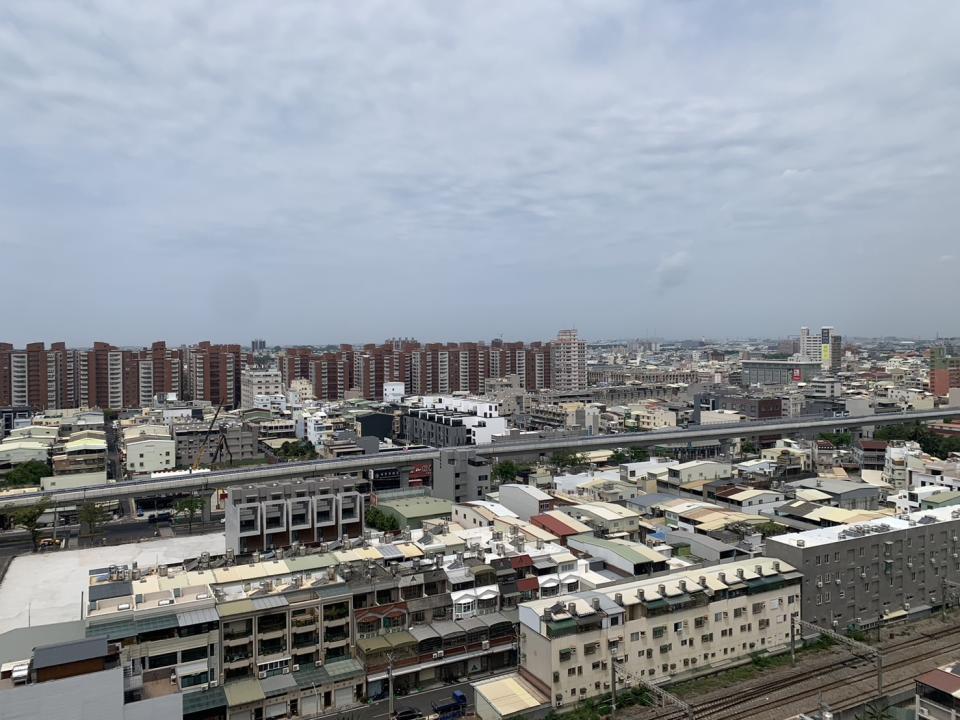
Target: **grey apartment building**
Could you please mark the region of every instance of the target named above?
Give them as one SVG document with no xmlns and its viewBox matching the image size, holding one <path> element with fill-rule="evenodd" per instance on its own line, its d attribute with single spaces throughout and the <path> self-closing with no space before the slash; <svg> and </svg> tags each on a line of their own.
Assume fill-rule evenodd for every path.
<svg viewBox="0 0 960 720">
<path fill-rule="evenodd" d="M 944 596 L 944 580 L 954 583 L 960 582 L 960 508 L 945 507 L 853 525 L 836 526 L 767 538 L 766 555 L 789 563 L 803 573 L 801 616 L 803 620 L 828 628 L 870 628 L 888 621 L 923 616 L 940 607 Z M 946 598 L 956 597 L 958 593 L 947 586 Z"/>
<path fill-rule="evenodd" d="M 260 486 L 230 488 L 225 510 L 226 547 L 239 555 L 268 549 L 289 547 L 295 543 L 308 544 L 337 541 L 344 536 L 357 537 L 363 534 L 364 498 L 367 482 L 346 478 L 332 478 L 317 480 L 304 480 Z"/>
<path fill-rule="evenodd" d="M 742 360 L 741 365 L 741 386 L 764 385 L 771 385 L 780 386 L 803 381 L 807 382 L 821 372 L 821 363 L 803 360 Z"/>
</svg>

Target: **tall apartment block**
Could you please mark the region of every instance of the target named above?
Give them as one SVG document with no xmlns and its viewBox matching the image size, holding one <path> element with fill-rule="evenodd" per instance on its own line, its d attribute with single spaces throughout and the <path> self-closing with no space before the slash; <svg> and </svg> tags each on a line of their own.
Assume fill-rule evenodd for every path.
<svg viewBox="0 0 960 720">
<path fill-rule="evenodd" d="M 148 405 L 156 394 L 179 393 L 182 374 L 180 349 L 167 349 L 165 342 L 155 342 L 150 348 L 137 351 L 123 350 L 104 342 L 95 342 L 91 349 L 68 349 L 63 342 L 53 343 L 48 350 L 43 342 L 29 344 L 23 349 L 16 349 L 8 343 L 0 343 L 0 405 L 25 405 L 38 410 L 64 408 L 95 407 L 115 409 Z"/>
<path fill-rule="evenodd" d="M 945 348 L 941 346 L 932 348 L 930 352 L 930 391 L 936 395 L 944 396 L 949 393 L 950 388 L 960 388 L 960 356 L 952 356 L 948 355 Z"/>
<path fill-rule="evenodd" d="M 556 389 L 578 392 L 587 386 L 585 344 L 573 331 L 562 331 L 554 342 L 503 342 L 421 343 L 408 339 L 391 339 L 382 344 L 342 345 L 335 351 L 318 354 L 308 348 L 290 348 L 277 353 L 277 364 L 283 389 L 297 380 L 309 381 L 318 400 L 341 400 L 352 391 L 367 399 L 382 400 L 384 383 L 403 383 L 405 395 L 444 394 L 456 392 L 483 393 L 488 379 L 516 375 L 524 390 Z M 92 348 L 72 349 L 59 342 L 47 349 L 43 343 L 29 343 L 23 350 L 0 342 L 0 406 L 26 405 L 39 409 L 70 407 L 130 408 L 147 406 L 155 395 L 174 393 L 179 399 L 202 400 L 231 409 L 241 406 L 243 369 L 253 360 L 238 344 L 215 344 L 204 340 L 189 348 L 173 349 L 160 342 L 141 350 L 125 350 L 104 342 L 95 342 Z"/>
<path fill-rule="evenodd" d="M 575 392 L 587 388 L 586 357 L 586 343 L 578 337 L 576 330 L 561 330 L 552 344 L 551 353 L 553 382 L 552 389 L 562 392 Z"/>
<path fill-rule="evenodd" d="M 209 401 L 214 405 L 222 405 L 228 408 L 233 408 L 239 406 L 241 393 L 242 352 L 239 344 L 221 345 L 203 341 L 188 350 L 185 395 L 188 399 Z"/>
<path fill-rule="evenodd" d="M 802 359 L 821 363 L 821 369 L 830 372 L 840 371 L 842 355 L 842 338 L 833 327 L 827 326 L 821 327 L 819 335 L 810 332 L 810 328 L 804 326 L 800 328 L 799 351 Z"/>
</svg>

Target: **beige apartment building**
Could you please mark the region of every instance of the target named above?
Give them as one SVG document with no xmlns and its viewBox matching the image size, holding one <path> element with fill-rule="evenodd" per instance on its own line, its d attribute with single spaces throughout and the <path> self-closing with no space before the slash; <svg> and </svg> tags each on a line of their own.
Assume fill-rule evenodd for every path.
<svg viewBox="0 0 960 720">
<path fill-rule="evenodd" d="M 520 604 L 519 614 L 522 662 L 520 675 L 560 707 L 610 691 L 611 663 L 616 663 L 616 675 L 625 685 L 638 678 L 654 682 L 737 664 L 754 653 L 778 651 L 790 643 L 790 617 L 799 613 L 801 574 L 784 562 L 763 557 L 649 579 L 631 581 L 598 589 Z"/>
</svg>

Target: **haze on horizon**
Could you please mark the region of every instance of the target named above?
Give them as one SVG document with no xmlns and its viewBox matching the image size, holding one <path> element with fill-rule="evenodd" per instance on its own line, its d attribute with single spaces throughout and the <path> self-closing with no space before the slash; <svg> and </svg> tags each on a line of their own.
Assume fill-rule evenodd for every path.
<svg viewBox="0 0 960 720">
<path fill-rule="evenodd" d="M 330 343 L 412 336 L 425 340 L 551 337 L 561 327 L 578 327 L 584 337 L 777 337 L 829 323 L 846 335 L 960 336 L 954 295 L 960 271 L 960 48 L 960 4 L 947 2 L 684 3 L 619 1 L 458 3 L 454 2 L 234 2 L 215 6 L 193 0 L 153 2 L 19 3 L 0 10 L 0 166 L 1 341 L 60 340 L 82 345 L 101 339 L 120 344 L 266 339 L 269 344 Z"/>
</svg>

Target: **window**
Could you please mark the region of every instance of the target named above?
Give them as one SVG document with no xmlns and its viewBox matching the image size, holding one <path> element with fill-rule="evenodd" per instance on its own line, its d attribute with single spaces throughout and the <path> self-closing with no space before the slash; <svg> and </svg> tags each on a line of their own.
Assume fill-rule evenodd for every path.
<svg viewBox="0 0 960 720">
<path fill-rule="evenodd" d="M 630 638 L 631 642 L 634 642 L 639 641 L 640 632 L 635 632 L 631 633 Z"/>
<path fill-rule="evenodd" d="M 654 639 L 663 637 L 666 631 L 666 626 L 658 626 L 653 628 L 652 636 Z"/>
</svg>

